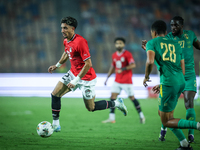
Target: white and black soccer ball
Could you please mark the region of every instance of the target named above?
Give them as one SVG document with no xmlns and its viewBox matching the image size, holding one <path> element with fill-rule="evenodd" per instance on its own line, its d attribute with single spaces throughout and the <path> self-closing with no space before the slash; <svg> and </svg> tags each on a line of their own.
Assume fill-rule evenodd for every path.
<svg viewBox="0 0 200 150">
<path fill-rule="evenodd" d="M 46 137 L 50 137 L 53 133 L 53 128 L 50 122 L 46 121 L 43 121 L 39 123 L 37 127 L 37 131 L 38 135 L 45 138 Z"/>
</svg>

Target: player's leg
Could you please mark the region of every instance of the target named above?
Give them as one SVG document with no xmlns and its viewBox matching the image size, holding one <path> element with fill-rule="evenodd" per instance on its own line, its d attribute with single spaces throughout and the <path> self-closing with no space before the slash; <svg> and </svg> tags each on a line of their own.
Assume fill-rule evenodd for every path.
<svg viewBox="0 0 200 150">
<path fill-rule="evenodd" d="M 120 84 L 114 81 L 111 87 L 111 99 L 109 100 L 114 101 L 116 100 L 118 95 L 119 95 L 121 91 Z M 109 118 L 106 120 L 102 121 L 102 123 L 115 123 L 115 107 L 111 107 L 110 109 Z"/>
<path fill-rule="evenodd" d="M 188 71 L 187 73 L 186 71 L 185 80 L 186 82 L 183 94 L 184 94 L 184 99 L 186 111 L 186 119 L 189 120 L 194 120 L 195 122 L 196 118 L 196 114 L 194 108 L 194 98 L 197 91 L 196 76 L 194 71 Z M 189 129 L 188 132 L 188 139 L 190 143 L 193 143 L 194 141 L 194 131 L 193 129 Z"/>
<path fill-rule="evenodd" d="M 161 131 L 159 135 L 159 141 L 165 141 L 167 131 L 167 127 L 165 127 L 162 123 L 161 126 Z M 158 109 L 158 114 L 160 117 L 160 111 Z"/>
<path fill-rule="evenodd" d="M 194 108 L 194 99 L 196 92 L 194 91 L 186 91 L 182 92 L 184 93 L 184 99 L 186 111 L 186 118 L 187 120 L 191 120 L 195 121 L 196 119 L 196 114 Z M 188 139 L 190 143 L 193 143 L 194 141 L 194 129 L 189 129 L 188 132 Z"/>
<path fill-rule="evenodd" d="M 102 123 L 115 123 L 116 122 L 115 119 L 115 107 L 111 107 L 110 109 L 109 118 L 106 120 L 102 121 Z M 111 99 L 110 100 L 114 102 L 117 98 L 117 95 L 118 97 L 119 93 L 111 93 Z"/>
<path fill-rule="evenodd" d="M 144 124 L 145 122 L 145 118 L 143 113 L 141 109 L 141 107 L 138 100 L 133 96 L 129 96 L 130 99 L 133 103 L 135 107 L 135 108 L 137 111 L 140 117 L 140 123 Z"/>
<path fill-rule="evenodd" d="M 88 84 L 87 82 L 87 86 L 83 85 L 85 84 L 79 85 L 79 87 L 82 92 L 84 102 L 87 109 L 89 111 L 101 110 L 113 107 L 115 106 L 115 103 L 112 101 L 101 100 L 101 101 L 94 102 L 95 98 L 95 89 L 96 79 L 95 79 L 91 81 L 90 80 Z"/>
<path fill-rule="evenodd" d="M 160 90 L 159 101 L 159 113 L 162 123 L 165 127 L 174 128 L 196 128 L 197 126 L 197 122 L 184 120 L 182 119 L 175 119 L 173 116 L 173 110 L 175 109 L 177 102 L 178 98 L 183 90 L 184 89 L 184 85 L 170 86 L 160 85 Z"/>
<path fill-rule="evenodd" d="M 84 84 L 79 87 L 82 92 L 85 105 L 88 110 L 88 111 L 92 111 L 92 112 L 94 111 L 107 109 L 112 107 L 116 107 L 123 112 L 126 117 L 127 113 L 127 109 L 125 105 L 124 104 L 122 99 L 118 99 L 114 101 L 110 101 L 102 100 L 94 102 L 95 96 L 95 84 L 92 83 L 96 83 L 96 79 L 93 80 L 88 82 L 91 82 L 87 84 L 87 86 L 84 85 Z"/>
<path fill-rule="evenodd" d="M 51 104 L 52 110 L 53 122 L 52 124 L 54 128 L 54 132 L 55 131 L 57 132 L 61 130 L 60 126 L 59 117 L 61 106 L 61 97 L 65 94 L 71 91 L 72 90 L 68 88 L 67 85 L 74 77 L 73 76 L 70 72 L 70 70 L 68 73 L 63 76 L 57 84 L 52 93 L 51 94 L 52 98 L 51 96 L 52 101 Z M 74 90 L 78 87 L 73 88 L 75 89 L 71 89 Z"/>
<path fill-rule="evenodd" d="M 51 94 L 51 98 L 52 100 L 51 104 L 52 110 L 53 122 L 52 124 L 54 128 L 54 132 L 55 131 L 57 132 L 61 130 L 59 121 L 59 117 L 61 106 L 61 97 L 65 94 L 71 90 L 65 85 L 61 82 L 59 81 Z"/>
<path fill-rule="evenodd" d="M 178 128 L 192 128 L 197 129 L 197 127 L 200 128 L 200 124 L 198 123 L 193 122 L 195 121 L 188 122 L 188 120 L 179 119 L 175 119 L 173 116 L 173 112 L 175 111 L 168 112 L 164 112 L 160 111 L 160 115 L 162 123 L 165 127 L 169 127 L 170 129 L 175 135 L 178 139 L 180 143 L 180 147 L 177 149 L 186 148 L 189 150 L 193 148 L 189 145 L 189 144 L 183 133 L 181 129 Z"/>
<path fill-rule="evenodd" d="M 82 90 L 83 98 L 85 105 L 88 111 L 94 111 L 107 109 L 113 107 L 114 107 L 119 104 L 115 102 L 117 101 L 112 101 L 102 100 L 94 102 L 95 98 L 95 86 L 81 86 L 80 90 L 81 89 Z"/>
</svg>

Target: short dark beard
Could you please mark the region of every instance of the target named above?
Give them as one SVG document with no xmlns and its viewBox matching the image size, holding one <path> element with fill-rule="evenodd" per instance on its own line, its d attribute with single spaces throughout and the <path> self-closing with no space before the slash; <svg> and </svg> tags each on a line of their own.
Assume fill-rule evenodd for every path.
<svg viewBox="0 0 200 150">
<path fill-rule="evenodd" d="M 172 33 L 174 37 L 175 36 L 181 35 L 181 30 L 177 31 L 176 33 Z"/>
<path fill-rule="evenodd" d="M 116 48 L 116 50 L 120 52 L 121 50 L 122 52 L 123 48 Z"/>
</svg>

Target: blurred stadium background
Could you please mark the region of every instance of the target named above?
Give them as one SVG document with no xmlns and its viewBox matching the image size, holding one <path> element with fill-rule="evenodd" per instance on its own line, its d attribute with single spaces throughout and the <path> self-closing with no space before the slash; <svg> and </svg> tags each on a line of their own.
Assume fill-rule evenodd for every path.
<svg viewBox="0 0 200 150">
<path fill-rule="evenodd" d="M 132 52 L 134 58 L 137 66 L 134 70 L 134 74 L 144 74 L 144 72 L 146 57 L 145 51 L 141 49 L 141 40 L 143 39 L 150 40 L 150 27 L 153 21 L 160 19 L 164 20 L 168 25 L 168 31 L 170 31 L 170 21 L 173 16 L 178 15 L 182 16 L 185 20 L 184 29 L 189 30 L 193 30 L 200 41 L 200 0 L 162 0 L 158 1 L 154 0 L 149 1 L 149 0 L 93 0 L 61 0 L 57 1 L 53 0 L 0 0 L 0 66 L 1 80 L 5 80 L 1 77 L 13 76 L 5 73 L 47 73 L 47 68 L 51 65 L 56 64 L 64 50 L 63 42 L 63 38 L 60 32 L 60 21 L 62 17 L 69 16 L 75 17 L 79 22 L 76 32 L 84 37 L 88 42 L 93 63 L 93 66 L 97 73 L 107 73 L 111 62 L 111 55 L 115 50 L 113 41 L 116 36 L 122 36 L 127 40 L 126 49 Z M 198 50 L 194 50 L 195 69 L 198 76 L 199 74 L 199 69 L 200 53 Z M 64 73 L 71 67 L 69 62 L 57 70 L 58 73 Z M 1 91 L 6 88 L 4 86 L 0 86 Z M 153 73 L 156 74 L 156 68 L 154 67 Z"/>
</svg>

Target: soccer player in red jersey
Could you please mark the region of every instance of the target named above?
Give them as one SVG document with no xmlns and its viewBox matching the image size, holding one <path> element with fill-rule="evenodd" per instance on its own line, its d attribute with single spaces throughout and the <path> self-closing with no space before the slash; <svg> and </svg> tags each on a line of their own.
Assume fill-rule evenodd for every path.
<svg viewBox="0 0 200 150">
<path fill-rule="evenodd" d="M 87 41 L 81 36 L 77 34 L 75 34 L 75 30 L 78 24 L 77 20 L 72 17 L 64 17 L 61 21 L 61 31 L 64 37 L 65 37 L 64 42 L 65 50 L 62 55 L 59 61 L 56 65 L 53 65 L 48 68 L 48 72 L 51 73 L 54 71 L 69 59 L 71 64 L 71 68 L 59 81 L 51 94 L 52 98 L 52 105 L 53 127 L 56 132 L 61 130 L 59 119 L 59 115 L 61 107 L 61 97 L 65 94 L 71 91 L 75 91 L 78 87 L 82 92 L 83 98 L 86 108 L 90 111 L 103 110 L 112 107 L 116 107 L 123 112 L 126 117 L 127 111 L 126 107 L 123 102 L 123 100 L 119 98 L 114 101 L 109 101 L 103 100 L 94 102 L 95 98 L 95 94 L 96 74 L 92 66 L 91 57 L 90 55 Z"/>
<path fill-rule="evenodd" d="M 122 89 L 127 93 L 130 99 L 134 104 L 135 107 L 139 114 L 141 123 L 145 123 L 145 118 L 141 109 L 140 105 L 138 101 L 134 96 L 133 90 L 132 79 L 132 69 L 136 67 L 136 65 L 131 53 L 128 51 L 124 49 L 125 45 L 125 39 L 121 37 L 117 37 L 114 41 L 115 45 L 115 47 L 117 51 L 113 53 L 112 58 L 112 64 L 109 70 L 107 78 L 104 84 L 106 85 L 108 79 L 111 75 L 111 74 L 115 72 L 116 73 L 115 80 L 111 88 L 111 101 L 114 101 L 120 93 Z M 115 108 L 110 108 L 110 112 L 109 117 L 107 120 L 101 122 L 104 123 L 115 123 L 115 114 L 114 112 Z"/>
</svg>

